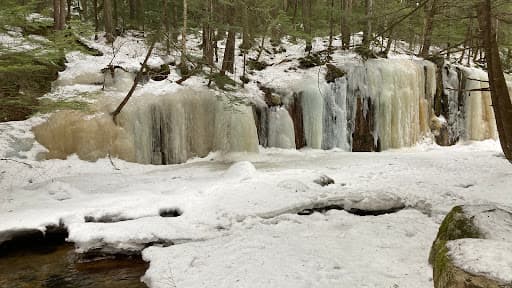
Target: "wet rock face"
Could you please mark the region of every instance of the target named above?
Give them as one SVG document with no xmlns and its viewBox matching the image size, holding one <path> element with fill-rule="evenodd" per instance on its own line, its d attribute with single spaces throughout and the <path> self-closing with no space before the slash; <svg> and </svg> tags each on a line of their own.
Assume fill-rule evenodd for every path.
<svg viewBox="0 0 512 288">
<path fill-rule="evenodd" d="M 292 102 L 288 105 L 287 109 L 289 112 L 292 119 L 294 125 L 295 139 L 295 144 L 297 149 L 300 149 L 306 146 L 306 142 L 305 137 L 303 121 L 303 114 L 301 102 L 300 98 L 301 98 L 299 94 L 295 94 Z"/>
<path fill-rule="evenodd" d="M 372 131 L 374 131 L 375 120 L 374 107 L 370 98 L 364 99 L 357 97 L 355 124 L 354 131 L 352 137 L 353 137 L 352 150 L 354 152 L 379 152 L 380 148 L 375 144 L 375 140 Z"/>
<path fill-rule="evenodd" d="M 512 240 L 512 212 L 499 207 L 488 205 L 477 205 L 475 206 L 457 206 L 446 216 L 441 225 L 437 236 L 431 248 L 429 262 L 433 267 L 434 288 L 461 288 L 512 287 L 512 283 L 494 275 L 500 275 L 499 271 L 492 271 L 496 267 L 491 267 L 481 271 L 481 268 L 473 268 L 464 261 L 460 261 L 461 245 L 477 241 L 478 245 L 470 246 L 471 253 L 477 255 L 485 255 L 496 253 L 496 243 L 509 247 Z"/>
</svg>

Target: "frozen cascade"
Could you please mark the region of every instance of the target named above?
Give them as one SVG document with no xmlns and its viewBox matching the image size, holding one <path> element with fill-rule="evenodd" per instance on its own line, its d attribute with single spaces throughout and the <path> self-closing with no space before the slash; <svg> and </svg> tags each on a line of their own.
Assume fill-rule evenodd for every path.
<svg viewBox="0 0 512 288">
<path fill-rule="evenodd" d="M 348 151 L 377 151 L 381 149 L 397 148 L 414 145 L 423 136 L 430 132 L 430 120 L 436 89 L 436 66 L 428 61 L 398 60 L 377 59 L 367 61 L 363 64 L 349 64 L 342 67 L 348 74 L 329 84 L 312 79 L 304 82 L 287 108 L 293 117 L 295 126 L 295 135 L 300 137 L 302 132 L 306 147 L 327 149 L 338 148 Z M 302 125 L 301 129 L 297 130 L 297 125 Z M 297 147 L 301 147 L 300 138 Z"/>
<path fill-rule="evenodd" d="M 447 122 L 447 139 L 443 140 L 445 145 L 450 145 L 456 143 L 459 139 L 465 137 L 460 133 L 463 133 L 464 122 L 465 116 L 463 112 L 464 107 L 463 104 L 463 100 L 460 96 L 461 94 L 459 91 L 464 88 L 460 86 L 465 84 L 459 80 L 460 76 L 460 71 L 449 64 L 445 64 L 442 69 L 442 78 L 443 88 L 442 92 L 443 94 L 439 102 L 440 115 L 443 115 Z"/>
<path fill-rule="evenodd" d="M 299 100 L 302 106 L 304 135 L 306 146 L 311 148 L 318 149 L 322 148 L 323 130 L 323 117 L 324 101 L 322 91 L 321 93 L 322 87 L 317 81 L 307 81 L 304 85 L 299 94 Z"/>
<path fill-rule="evenodd" d="M 325 149 L 340 148 L 346 151 L 351 151 L 351 137 L 349 137 L 348 129 L 347 110 L 347 81 L 346 77 L 342 77 L 335 80 L 335 82 L 330 84 L 330 89 L 324 89 L 324 98 L 323 121 L 323 131 L 322 148 Z"/>
<path fill-rule="evenodd" d="M 449 140 L 446 144 L 454 144 L 459 140 L 474 140 L 497 139 L 497 131 L 492 104 L 491 96 L 489 91 L 479 91 L 488 88 L 488 77 L 486 72 L 479 69 L 445 64 L 443 67 L 443 84 L 444 88 L 441 100 L 441 112 L 447 119 L 448 136 Z M 448 101 L 448 105 L 444 104 Z"/>
<path fill-rule="evenodd" d="M 146 164 L 168 164 L 181 163 L 193 157 L 202 157 L 213 151 L 235 152 L 239 151 L 258 152 L 258 140 L 251 106 L 230 104 L 216 98 L 214 94 L 205 90 L 182 89 L 177 92 L 155 95 L 148 93 L 134 97 L 125 108 L 118 118 L 121 127 L 114 125 L 108 113 L 90 116 L 82 113 L 65 111 L 56 113 L 45 123 L 34 128 L 36 139 L 49 150 L 46 158 L 63 158 L 75 152 L 83 160 L 95 160 L 109 154 L 130 161 Z M 109 106 L 109 111 L 114 110 Z"/>
<path fill-rule="evenodd" d="M 236 152 L 241 151 L 258 152 L 258 140 L 251 107 L 243 105 L 231 105 L 219 100 L 211 93 L 205 90 L 182 89 L 178 92 L 162 95 L 145 94 L 128 105 L 120 118 L 121 125 L 132 132 L 134 139 L 137 163 L 170 164 L 181 163 L 193 157 L 203 157 L 212 151 Z"/>
<path fill-rule="evenodd" d="M 348 129 L 354 136 L 362 128 L 358 118 L 358 110 L 360 115 L 366 119 L 366 125 L 373 137 L 374 146 L 382 150 L 393 148 L 397 148 L 414 145 L 421 137 L 429 132 L 429 125 L 430 113 L 436 85 L 435 68 L 432 63 L 425 61 L 376 59 L 367 61 L 362 65 L 355 65 L 345 68 L 348 72 L 347 90 L 348 106 L 353 111 L 348 113 L 349 119 L 354 119 L 348 124 Z"/>
<path fill-rule="evenodd" d="M 472 140 L 497 139 L 497 132 L 496 123 L 492 106 L 491 96 L 489 91 L 477 91 L 479 90 L 489 88 L 488 80 L 488 76 L 485 71 L 478 69 L 463 67 L 459 67 L 463 72 L 463 81 L 465 81 L 464 89 L 465 107 L 465 140 Z"/>
<path fill-rule="evenodd" d="M 267 117 L 268 119 L 268 138 L 267 143 L 268 147 L 274 147 L 290 149 L 296 149 L 295 140 L 295 135 L 293 122 L 287 110 L 281 107 L 271 107 L 268 111 Z"/>
</svg>

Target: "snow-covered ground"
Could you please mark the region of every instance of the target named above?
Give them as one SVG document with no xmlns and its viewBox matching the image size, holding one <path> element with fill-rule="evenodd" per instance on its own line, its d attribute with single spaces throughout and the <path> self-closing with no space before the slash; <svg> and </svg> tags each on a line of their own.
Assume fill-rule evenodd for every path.
<svg viewBox="0 0 512 288">
<path fill-rule="evenodd" d="M 142 165 L 115 159 L 101 159 L 96 162 L 86 162 L 73 155 L 66 160 L 36 161 L 38 152 L 45 150 L 35 141 L 30 128 L 44 121 L 46 115 L 20 122 L 0 123 L 0 159 L 0 176 L 0 239 L 7 239 L 10 232 L 22 229 L 44 229 L 49 225 L 65 224 L 69 231 L 69 240 L 75 243 L 79 252 L 94 251 L 140 253 L 151 265 L 143 279 L 150 287 L 302 287 L 432 287 L 432 271 L 428 263 L 428 254 L 442 218 L 454 205 L 495 203 L 512 206 L 512 170 L 495 141 L 464 143 L 451 147 L 440 147 L 428 142 L 410 148 L 379 153 L 350 153 L 337 150 L 328 151 L 305 149 L 299 151 L 260 147 L 260 153 L 211 153 L 207 158 L 190 160 L 185 164 L 164 166 Z M 115 60 L 110 46 L 94 45 L 106 54 L 98 58 L 77 53 L 68 54 L 68 68 L 61 74 L 48 98 L 98 101 L 98 93 L 106 97 L 124 95 L 126 88 L 101 90 L 103 75 L 99 72 L 110 62 L 135 72 L 145 53 L 145 46 L 132 39 L 120 39 L 114 44 Z M 302 52 L 302 44 L 286 43 L 287 53 L 263 56 L 263 60 L 277 64 L 253 75 L 253 79 L 277 88 L 290 88 L 288 83 L 305 78 L 323 77 L 319 69 L 288 71 Z M 404 209 L 392 214 L 377 216 L 358 216 L 337 210 L 298 216 L 301 210 L 327 206 L 366 210 Z M 147 90 L 157 93 L 178 89 L 179 85 L 170 82 L 181 78 L 173 69 L 167 80 L 160 82 L 151 81 L 136 93 L 135 98 Z M 261 93 L 253 82 L 237 93 L 260 101 Z M 207 81 L 200 77 L 192 77 L 183 84 L 189 87 L 205 86 Z M 313 181 L 324 175 L 331 177 L 336 183 L 323 187 Z M 168 61 L 156 52 L 149 64 L 156 67 Z M 192 38 L 188 50 L 199 55 L 198 40 Z M 349 52 L 334 57 L 339 63 L 355 57 Z M 316 39 L 315 50 L 323 49 L 322 40 Z M 237 57 L 237 77 L 241 70 L 241 57 Z M 168 217 L 164 214 L 182 214 Z M 411 56 L 393 55 L 398 58 Z"/>
<path fill-rule="evenodd" d="M 143 280 L 152 287 L 169 287 L 168 283 L 174 282 L 177 287 L 366 287 L 432 287 L 430 266 L 427 261 L 429 250 L 443 216 L 456 204 L 497 203 L 512 206 L 512 169 L 500 152 L 497 142 L 488 141 L 443 148 L 428 144 L 408 149 L 376 153 L 350 153 L 337 151 L 264 149 L 258 154 L 225 154 L 213 153 L 205 159 L 196 159 L 180 165 L 164 166 L 141 165 L 113 159 L 116 169 L 107 158 L 91 163 L 77 159 L 37 161 L 20 159 L 33 167 L 10 161 L 0 161 L 0 218 L 0 231 L 33 228 L 43 229 L 46 225 L 64 223 L 70 231 L 69 241 L 75 242 L 79 251 L 99 249 L 109 252 L 139 251 L 149 245 L 159 246 L 174 243 L 170 248 L 152 247 L 143 250 L 143 257 L 152 264 Z M 295 215 L 303 208 L 336 203 L 346 207 L 363 207 L 370 210 L 374 204 L 379 208 L 396 207 L 398 201 L 406 205 L 406 209 L 393 214 L 378 216 L 356 216 L 343 211 L 331 210 L 324 214 L 317 213 L 307 216 Z M 312 181 L 325 174 L 335 180 L 335 184 L 322 187 Z M 85 222 L 85 216 L 97 219 L 103 216 L 123 221 L 108 223 Z M 175 209 L 183 214 L 177 217 L 159 217 L 160 209 Z"/>
</svg>

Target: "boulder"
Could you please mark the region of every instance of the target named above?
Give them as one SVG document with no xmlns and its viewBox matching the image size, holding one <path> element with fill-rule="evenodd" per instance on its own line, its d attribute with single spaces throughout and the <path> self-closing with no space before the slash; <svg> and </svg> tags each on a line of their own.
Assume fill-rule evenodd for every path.
<svg viewBox="0 0 512 288">
<path fill-rule="evenodd" d="M 431 248 L 429 262 L 433 266 L 434 288 L 464 288 L 507 287 L 512 288 L 512 239 L 512 213 L 509 208 L 495 205 L 474 205 L 470 206 L 455 206 L 443 221 L 439 229 L 438 234 Z"/>
</svg>

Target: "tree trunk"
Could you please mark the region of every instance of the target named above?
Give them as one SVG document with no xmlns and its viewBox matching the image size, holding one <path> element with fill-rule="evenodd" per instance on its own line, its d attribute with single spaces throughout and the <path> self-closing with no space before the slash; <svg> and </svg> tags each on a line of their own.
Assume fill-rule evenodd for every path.
<svg viewBox="0 0 512 288">
<path fill-rule="evenodd" d="M 478 4 L 477 11 L 479 23 L 485 51 L 485 55 L 487 63 L 489 81 L 494 112 L 499 135 L 500 143 L 506 158 L 512 162 L 512 105 L 508 89 L 502 68 L 496 36 L 496 32 L 494 24 L 494 20 L 492 15 L 491 0 L 481 0 Z"/>
<path fill-rule="evenodd" d="M 88 18 L 88 0 L 80 0 L 81 8 L 82 19 L 85 20 L 89 19 Z"/>
<path fill-rule="evenodd" d="M 341 13 L 341 25 L 342 43 L 342 47 L 345 51 L 346 50 L 350 48 L 350 42 L 351 32 L 349 22 L 350 24 L 349 20 L 351 16 L 352 10 L 352 0 L 341 0 Z"/>
<path fill-rule="evenodd" d="M 424 19 L 423 38 L 421 50 L 419 55 L 422 57 L 428 56 L 431 44 L 431 40 L 433 31 L 433 27 L 434 17 L 436 13 L 437 7 L 437 0 L 430 0 L 428 4 L 425 5 L 425 15 Z"/>
<path fill-rule="evenodd" d="M 67 9 L 68 13 L 66 15 L 66 23 L 68 23 L 71 18 L 72 4 L 72 0 L 67 0 Z"/>
<path fill-rule="evenodd" d="M 312 1 L 314 0 L 302 0 L 303 6 L 302 15 L 303 13 L 303 21 L 304 31 L 306 35 L 306 44 L 305 51 L 309 54 L 312 50 L 312 26 L 311 28 L 312 20 Z"/>
<path fill-rule="evenodd" d="M 213 68 L 214 50 L 215 31 L 212 26 L 213 18 L 213 10 L 214 12 L 213 4 L 213 0 L 208 0 L 208 4 L 207 11 L 208 15 L 207 22 L 204 29 L 204 39 L 203 54 L 204 60 L 206 64 Z"/>
<path fill-rule="evenodd" d="M 129 19 L 133 21 L 136 20 L 136 0 L 128 0 L 129 10 Z"/>
<path fill-rule="evenodd" d="M 221 74 L 225 74 L 226 70 L 227 71 L 231 73 L 234 73 L 234 65 L 235 43 L 235 33 L 234 28 L 230 27 L 228 32 L 228 36 L 226 42 L 226 46 L 224 54 L 223 62 L 222 67 Z"/>
<path fill-rule="evenodd" d="M 66 20 L 65 22 L 66 16 L 66 7 L 67 5 L 66 0 L 60 0 L 60 11 L 59 9 L 60 14 L 59 19 L 60 17 L 59 26 L 59 30 L 63 30 L 65 28 Z"/>
<path fill-rule="evenodd" d="M 103 14 L 105 31 L 105 35 L 107 42 L 108 43 L 112 43 L 114 40 L 113 32 L 112 19 L 112 0 L 103 0 Z"/>
<path fill-rule="evenodd" d="M 162 22 L 164 27 L 163 28 L 165 35 L 165 41 L 166 53 L 170 55 L 170 47 L 171 49 L 170 40 L 171 39 L 170 30 L 169 13 L 168 0 L 162 0 L 162 8 L 163 10 L 162 15 L 163 19 Z"/>
<path fill-rule="evenodd" d="M 363 34 L 363 46 L 367 48 L 370 48 L 370 41 L 372 38 L 372 27 L 373 7 L 373 0 L 365 0 L 365 15 L 366 19 L 365 28 Z"/>
<path fill-rule="evenodd" d="M 53 0 L 53 12 L 54 26 L 54 30 L 60 30 L 61 25 L 60 22 L 60 0 Z"/>
<path fill-rule="evenodd" d="M 333 48 L 332 46 L 334 34 L 334 21 L 333 17 L 334 5 L 334 0 L 331 0 L 330 6 L 329 21 L 329 40 L 328 49 L 330 54 Z"/>
<path fill-rule="evenodd" d="M 144 1 L 142 0 L 137 0 L 136 3 L 136 10 L 137 26 L 144 31 L 145 20 Z"/>
<path fill-rule="evenodd" d="M 96 41 L 98 39 L 99 25 L 98 5 L 97 0 L 93 0 L 94 19 L 95 27 L 95 37 Z"/>
<path fill-rule="evenodd" d="M 294 0 L 294 7 L 292 20 L 292 24 L 293 28 L 295 28 L 296 20 L 297 13 L 298 7 L 298 0 Z"/>
<path fill-rule="evenodd" d="M 187 0 L 183 0 L 183 25 L 182 29 L 181 50 L 181 60 L 180 67 L 182 75 L 182 77 L 186 75 L 187 73 L 187 63 L 186 58 L 187 48 L 186 44 L 187 26 L 187 12 L 188 14 L 187 8 L 188 10 L 187 4 Z"/>
<path fill-rule="evenodd" d="M 119 36 L 117 31 L 118 31 L 119 26 L 118 19 L 119 21 L 118 0 L 111 0 L 113 5 L 113 32 L 114 36 Z"/>
</svg>

